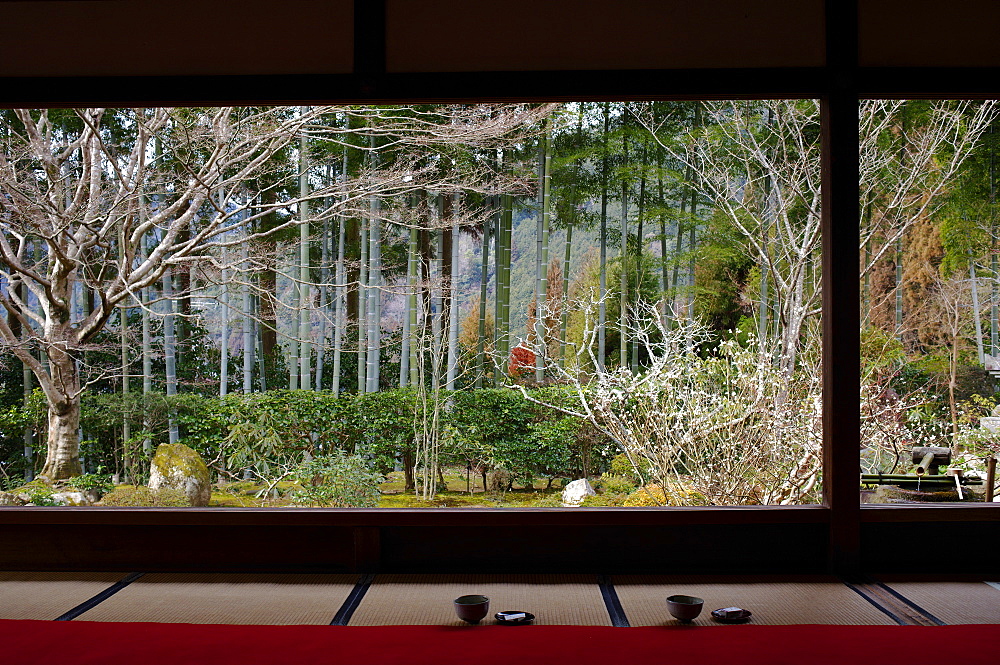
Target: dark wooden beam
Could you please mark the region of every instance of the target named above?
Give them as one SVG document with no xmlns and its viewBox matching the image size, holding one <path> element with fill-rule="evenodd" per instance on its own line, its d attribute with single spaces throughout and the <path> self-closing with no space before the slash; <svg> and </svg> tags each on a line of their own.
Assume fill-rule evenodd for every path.
<svg viewBox="0 0 1000 665">
<path fill-rule="evenodd" d="M 386 71 L 386 0 L 354 0 L 354 72 L 358 80 L 359 92 L 366 95 L 375 94 Z"/>
<path fill-rule="evenodd" d="M 857 69 L 856 84 L 860 95 L 864 98 L 914 99 L 997 99 L 1000 95 L 1000 67 L 865 67 Z"/>
<path fill-rule="evenodd" d="M 375 66 L 361 66 L 352 74 L 313 75 L 102 77 L 34 77 L 0 78 L 0 87 L 4 92 L 0 107 L 174 106 L 193 105 L 294 105 L 330 103 L 470 102 L 656 99 L 819 98 L 825 88 L 826 72 L 821 68 L 703 70 L 625 70 L 388 74 L 380 73 Z"/>
<path fill-rule="evenodd" d="M 857 2 L 850 0 L 827 0 L 827 63 L 831 70 L 830 88 L 822 98 L 822 272 L 823 304 L 822 333 L 823 413 L 823 483 L 824 501 L 831 511 L 828 554 L 831 570 L 846 576 L 856 575 L 860 560 L 859 518 L 860 382 L 860 335 L 858 258 L 860 237 L 859 194 L 859 136 L 858 97 L 855 79 L 857 64 Z"/>
<path fill-rule="evenodd" d="M 826 524 L 829 520 L 830 509 L 817 505 L 797 506 L 744 506 L 651 508 L 467 508 L 459 510 L 442 508 L 387 509 L 215 508 L 147 508 L 75 507 L 56 508 L 38 507 L 30 509 L 7 507 L 0 508 L 0 527 L 26 524 L 58 526 L 62 525 L 241 526 L 249 528 L 268 526 L 331 527 L 376 527 L 397 525 L 423 527 L 473 527 L 528 526 L 546 527 L 569 526 L 643 526 L 656 527 L 701 524 Z"/>
</svg>

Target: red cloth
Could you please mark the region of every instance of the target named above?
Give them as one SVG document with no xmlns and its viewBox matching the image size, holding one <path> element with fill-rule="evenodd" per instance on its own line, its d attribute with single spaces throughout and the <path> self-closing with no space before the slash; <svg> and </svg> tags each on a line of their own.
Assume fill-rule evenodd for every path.
<svg viewBox="0 0 1000 665">
<path fill-rule="evenodd" d="M 204 663 L 214 665 L 288 664 L 292 665 L 387 664 L 412 665 L 491 665 L 572 663 L 579 665 L 822 665 L 842 664 L 917 665 L 929 658 L 973 664 L 1000 664 L 1000 625 L 912 626 L 830 626 L 826 625 L 620 628 L 573 626 L 481 626 L 459 627 L 417 626 L 360 627 L 320 626 L 264 626 L 32 621 L 0 620 L 0 661 L 6 665 L 49 665 L 62 662 L 78 665 L 106 665 L 140 663 L 144 665 L 183 665 Z"/>
</svg>

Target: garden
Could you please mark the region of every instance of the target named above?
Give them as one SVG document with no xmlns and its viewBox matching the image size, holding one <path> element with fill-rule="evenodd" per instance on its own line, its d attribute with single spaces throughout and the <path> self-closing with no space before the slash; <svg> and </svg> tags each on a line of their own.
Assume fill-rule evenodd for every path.
<svg viewBox="0 0 1000 665">
<path fill-rule="evenodd" d="M 748 102 L 653 102 L 232 108 L 11 110 L 0 112 L 0 504 L 17 506 L 464 507 L 791 505 L 822 501 L 820 106 L 816 99 Z M 861 314 L 859 490 L 868 501 L 917 501 L 870 479 L 907 477 L 914 449 L 944 448 L 969 489 L 934 493 L 922 500 L 977 500 L 1000 442 L 995 377 L 1000 374 L 1000 276 L 996 200 L 997 107 L 993 102 L 866 100 L 860 105 Z"/>
</svg>

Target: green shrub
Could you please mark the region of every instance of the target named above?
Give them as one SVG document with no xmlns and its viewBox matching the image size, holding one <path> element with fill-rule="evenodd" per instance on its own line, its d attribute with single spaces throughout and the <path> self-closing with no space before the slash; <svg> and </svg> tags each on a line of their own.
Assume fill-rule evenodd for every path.
<svg viewBox="0 0 1000 665">
<path fill-rule="evenodd" d="M 645 481 L 644 477 L 648 477 L 650 465 L 648 460 L 644 458 L 637 458 L 638 470 L 625 454 L 618 454 L 611 461 L 609 472 L 610 475 L 630 479 L 633 483 L 633 489 Z"/>
<path fill-rule="evenodd" d="M 628 496 L 627 494 L 617 493 L 607 493 L 588 496 L 579 504 L 583 507 L 618 507 L 623 505 Z"/>
<path fill-rule="evenodd" d="M 668 487 L 666 492 L 662 486 L 654 484 L 649 484 L 638 489 L 626 498 L 621 505 L 631 507 L 642 507 L 663 506 L 706 505 L 707 501 L 703 495 L 693 490 L 681 487 Z"/>
<path fill-rule="evenodd" d="M 631 477 L 622 476 L 605 473 L 600 480 L 600 487 L 604 493 L 611 494 L 631 494 L 636 488 L 636 484 Z"/>
<path fill-rule="evenodd" d="M 144 486 L 130 486 L 125 485 L 116 487 L 110 492 L 104 495 L 102 502 L 104 506 L 127 507 L 190 507 L 190 501 L 183 491 L 178 489 L 161 489 L 153 490 Z"/>
<path fill-rule="evenodd" d="M 292 474 L 292 478 L 299 483 L 300 488 L 292 492 L 291 499 L 294 504 L 327 507 L 376 507 L 381 497 L 379 486 L 383 480 L 383 476 L 371 468 L 365 460 L 358 456 L 347 454 L 339 450 L 334 450 L 329 454 L 318 456 L 300 465 Z"/>
<path fill-rule="evenodd" d="M 110 475 L 89 473 L 72 478 L 67 482 L 68 486 L 74 489 L 82 491 L 96 490 L 101 494 L 105 494 L 112 491 L 115 486 L 111 479 Z"/>
<path fill-rule="evenodd" d="M 17 494 L 22 494 L 27 495 L 29 503 L 39 506 L 54 506 L 59 504 L 51 497 L 54 493 L 54 489 L 50 486 L 41 480 L 35 480 L 28 483 L 14 491 Z"/>
</svg>

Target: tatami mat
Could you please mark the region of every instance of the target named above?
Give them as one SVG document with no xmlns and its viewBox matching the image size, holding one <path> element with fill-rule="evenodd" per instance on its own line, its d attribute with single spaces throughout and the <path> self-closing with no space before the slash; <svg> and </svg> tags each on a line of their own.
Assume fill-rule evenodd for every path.
<svg viewBox="0 0 1000 665">
<path fill-rule="evenodd" d="M 158 622 L 240 624 L 329 624 L 359 579 L 356 575 L 293 574 L 274 575 L 252 574 L 181 574 L 151 573 L 142 577 L 92 609 L 82 614 L 77 620 L 84 621 Z"/>
<path fill-rule="evenodd" d="M 103 573 L 85 572 L 79 573 L 45 572 L 0 572 L 0 619 L 20 619 L 53 620 L 108 588 L 123 578 L 127 573 Z"/>
<path fill-rule="evenodd" d="M 983 624 L 1000 623 L 1000 589 L 983 582 L 957 582 L 893 581 L 885 584 L 946 624 Z"/>
<path fill-rule="evenodd" d="M 523 610 L 534 614 L 537 625 L 612 625 L 595 575 L 378 575 L 350 621 L 351 626 L 378 625 L 468 625 L 456 618 L 452 601 L 461 595 L 482 594 L 491 599 L 489 612 L 483 624 L 494 624 L 493 614 L 503 610 Z"/>
<path fill-rule="evenodd" d="M 144 575 L 75 619 L 83 621 L 164 622 L 239 624 L 329 624 L 360 579 L 355 575 L 173 574 L 155 573 Z M 499 610 L 523 610 L 535 613 L 537 625 L 612 625 L 595 575 L 377 575 L 354 613 L 349 625 L 467 625 L 456 618 L 451 601 L 462 594 L 483 594 L 491 598 L 490 611 L 483 624 L 493 623 L 492 615 Z M 666 596 L 681 593 L 705 598 L 705 607 L 696 625 L 721 625 L 710 618 L 710 610 L 734 605 L 751 610 L 755 624 L 891 625 L 895 621 L 833 577 L 796 578 L 763 576 L 618 575 L 611 578 L 624 613 L 632 626 L 680 625 L 667 613 Z M 103 592 L 124 578 L 126 573 L 66 573 L 0 572 L 0 619 L 53 620 Z M 1000 582 L 994 586 L 980 581 L 904 581 L 888 581 L 886 586 L 947 624 L 1000 623 Z"/>
<path fill-rule="evenodd" d="M 699 625 L 722 625 L 711 619 L 711 610 L 735 606 L 752 611 L 751 623 L 765 625 L 799 624 L 874 625 L 892 625 L 894 621 L 835 578 L 802 578 L 794 579 L 757 576 L 719 577 L 672 575 L 615 575 L 612 580 L 623 609 L 631 626 L 680 625 L 667 611 L 666 597 L 677 594 L 701 597 L 705 602 L 702 614 L 692 623 Z"/>
</svg>

